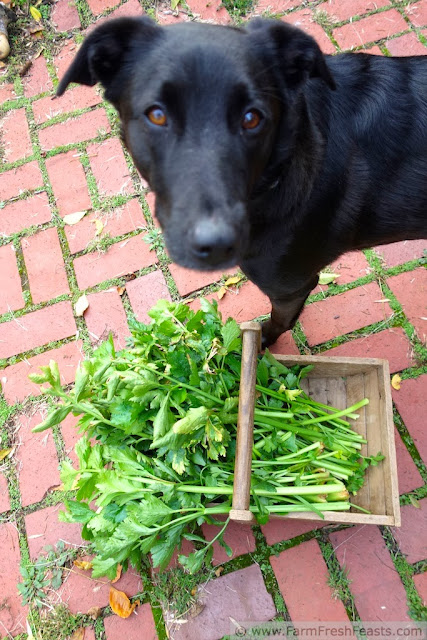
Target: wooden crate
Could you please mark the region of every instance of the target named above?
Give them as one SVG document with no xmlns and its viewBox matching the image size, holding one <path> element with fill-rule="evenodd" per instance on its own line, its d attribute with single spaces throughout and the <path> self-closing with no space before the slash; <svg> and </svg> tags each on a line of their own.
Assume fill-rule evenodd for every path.
<svg viewBox="0 0 427 640">
<path fill-rule="evenodd" d="M 371 512 L 366 514 L 354 508 L 345 512 L 323 512 L 325 522 L 334 522 L 400 526 L 401 525 L 390 381 L 389 366 L 386 360 L 367 358 L 312 356 L 284 356 L 275 354 L 276 359 L 287 366 L 300 365 L 315 365 L 301 384 L 305 391 L 315 400 L 343 410 L 366 397 L 370 403 L 358 411 L 359 419 L 351 421 L 352 427 L 368 441 L 361 451 L 362 455 L 374 455 L 381 452 L 386 458 L 376 466 L 370 466 L 366 472 L 364 485 L 355 496 L 351 495 L 351 502 Z M 246 503 L 242 493 L 247 492 L 246 505 L 249 498 L 249 487 L 241 491 L 250 470 L 250 462 L 248 458 L 252 452 L 252 418 L 246 415 L 252 412 L 245 410 L 239 427 L 244 435 L 240 440 L 245 440 L 245 448 L 239 451 L 239 435 L 236 456 L 234 505 Z M 254 388 L 254 360 L 256 353 L 252 347 L 252 354 L 242 361 L 242 380 L 248 397 L 248 388 Z M 242 522 L 251 518 L 246 506 L 236 506 L 230 515 L 234 519 Z M 309 511 L 271 517 L 322 520 L 317 514 Z M 251 367 L 252 377 L 250 383 L 246 374 Z M 246 323 L 249 335 L 251 323 Z M 256 340 L 251 338 L 253 346 Z"/>
<path fill-rule="evenodd" d="M 287 356 L 275 355 L 276 359 L 287 366 L 312 364 L 314 368 L 303 381 L 302 387 L 316 401 L 343 409 L 365 398 L 369 398 L 369 404 L 358 411 L 359 419 L 351 421 L 352 427 L 368 441 L 362 448 L 361 455 L 376 455 L 379 451 L 385 455 L 385 459 L 378 465 L 368 467 L 365 477 L 365 483 L 355 496 L 351 496 L 351 502 L 372 512 L 365 514 L 353 508 L 347 512 L 324 512 L 325 520 L 330 522 L 371 524 L 400 526 L 401 522 L 397 473 L 397 469 L 389 369 L 388 361 L 383 359 L 315 356 Z M 285 517 L 321 520 L 317 514 L 310 512 L 290 514 Z"/>
</svg>

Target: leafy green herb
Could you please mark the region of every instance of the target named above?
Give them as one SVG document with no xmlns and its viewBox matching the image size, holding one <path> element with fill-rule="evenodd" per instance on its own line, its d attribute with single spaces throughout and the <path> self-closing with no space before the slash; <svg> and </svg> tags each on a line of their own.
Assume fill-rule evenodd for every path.
<svg viewBox="0 0 427 640">
<path fill-rule="evenodd" d="M 179 555 L 180 563 L 189 571 L 196 571 L 211 560 L 213 540 L 207 543 L 197 532 L 203 522 L 219 525 L 220 529 L 215 539 L 231 553 L 224 540 L 228 519 L 219 521 L 216 516 L 227 516 L 231 508 L 241 359 L 240 328 L 232 318 L 223 323 L 216 304 L 203 300 L 199 311 L 194 311 L 184 304 L 161 301 L 149 312 L 153 322 L 147 325 L 134 321 L 130 325 L 132 336 L 126 349 L 116 353 L 111 336 L 77 371 L 74 389 L 68 392 L 62 390 L 57 366 L 52 362 L 31 380 L 51 386 L 43 392 L 59 399 L 58 407 L 34 431 L 40 431 L 60 423 L 69 413 L 80 416 L 78 427 L 83 436 L 75 446 L 80 468 L 74 469 L 67 460 L 62 465 L 61 478 L 66 490 L 76 489 L 76 499 L 67 501 L 61 520 L 83 523 L 82 536 L 92 543 L 95 553 L 93 575 L 115 577 L 118 564 L 139 566 L 143 555 L 150 553 L 154 566 L 165 568 L 184 538 L 194 541 L 197 549 L 188 556 Z M 348 421 L 367 400 L 341 411 L 313 401 L 302 390 L 301 381 L 313 367 L 285 367 L 267 351 L 258 361 L 252 476 L 252 498 L 251 509 L 262 525 L 273 514 L 312 511 L 322 516 L 323 511 L 350 509 L 349 490 L 355 492 L 360 488 L 366 466 L 378 463 L 382 456 L 364 458 L 359 454 L 364 439 L 353 431 Z"/>
</svg>

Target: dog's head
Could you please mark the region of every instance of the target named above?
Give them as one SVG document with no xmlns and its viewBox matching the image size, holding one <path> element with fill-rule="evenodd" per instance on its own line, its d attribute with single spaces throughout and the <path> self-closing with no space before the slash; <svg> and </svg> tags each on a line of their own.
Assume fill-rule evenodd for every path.
<svg viewBox="0 0 427 640">
<path fill-rule="evenodd" d="M 147 18 L 123 18 L 104 23 L 87 37 L 59 85 L 57 94 L 62 95 L 70 82 L 93 86 L 99 82 L 106 88 L 105 96 L 118 110 L 122 123 L 123 137 L 139 171 L 156 194 L 156 214 L 163 229 L 168 250 L 173 260 L 184 266 L 199 269 L 225 268 L 239 263 L 246 250 L 248 236 L 247 203 L 253 191 L 266 181 L 266 168 L 274 164 L 278 147 L 282 156 L 291 145 L 293 106 L 309 78 L 320 78 L 333 88 L 333 82 L 321 51 L 313 39 L 294 27 L 275 21 L 255 20 L 244 29 L 193 23 L 161 27 Z"/>
</svg>

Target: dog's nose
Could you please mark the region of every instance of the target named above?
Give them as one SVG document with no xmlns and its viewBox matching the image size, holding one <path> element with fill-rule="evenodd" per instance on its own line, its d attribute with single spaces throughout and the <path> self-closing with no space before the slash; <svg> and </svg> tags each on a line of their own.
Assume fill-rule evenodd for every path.
<svg viewBox="0 0 427 640">
<path fill-rule="evenodd" d="M 228 261 L 233 258 L 236 250 L 237 241 L 236 234 L 233 228 L 224 221 L 212 219 L 207 219 L 198 222 L 193 229 L 191 240 L 191 249 L 194 256 L 208 264 L 216 265 Z"/>
</svg>

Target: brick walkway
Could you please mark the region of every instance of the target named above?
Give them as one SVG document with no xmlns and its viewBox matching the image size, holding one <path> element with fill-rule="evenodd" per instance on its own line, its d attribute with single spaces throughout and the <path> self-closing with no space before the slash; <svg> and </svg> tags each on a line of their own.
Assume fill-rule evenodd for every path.
<svg viewBox="0 0 427 640">
<path fill-rule="evenodd" d="M 215 297 L 223 279 L 223 273 L 192 273 L 168 262 L 153 216 L 154 203 L 118 139 L 118 118 L 96 89 L 75 86 L 60 99 L 51 100 L 56 84 L 73 57 L 83 34 L 95 20 L 104 20 L 106 15 L 142 15 L 142 1 L 130 0 L 118 6 L 117 0 L 60 0 L 53 6 L 51 18 L 59 35 L 53 46 L 49 41 L 24 78 L 0 76 L 0 354 L 2 449 L 14 447 L 0 467 L 0 636 L 25 634 L 28 607 L 22 607 L 17 591 L 20 561 L 36 560 L 45 545 L 64 539 L 69 545 L 83 545 L 79 527 L 58 522 L 60 503 L 58 462 L 71 452 L 77 437 L 71 417 L 55 433 L 31 434 L 46 407 L 36 399 L 38 388 L 28 380 L 28 374 L 53 358 L 58 362 L 64 384 L 72 382 L 76 365 L 111 330 L 118 346 L 124 346 L 129 313 L 145 321 L 147 309 L 159 298 L 193 299 L 203 294 Z M 273 522 L 261 527 L 230 526 L 226 539 L 235 551 L 231 561 L 218 546 L 212 564 L 223 564 L 223 573 L 203 588 L 207 604 L 201 614 L 178 626 L 171 636 L 177 640 L 217 640 L 230 631 L 229 618 L 258 620 L 397 621 L 426 618 L 427 580 L 426 565 L 427 483 L 427 443 L 424 430 L 427 412 L 427 300 L 426 241 L 413 241 L 342 256 L 332 268 L 340 275 L 336 284 L 315 289 L 294 332 L 279 339 L 277 353 L 321 353 L 389 358 L 392 372 L 401 372 L 401 390 L 393 391 L 403 526 L 398 531 L 382 527 L 321 527 L 308 522 Z M 326 53 L 355 48 L 385 55 L 427 54 L 427 1 L 363 0 L 260 0 L 252 14 L 274 13 L 312 33 Z M 94 623 L 86 616 L 76 618 L 75 626 L 87 626 L 85 639 L 128 640 L 166 638 L 165 624 L 149 576 L 128 572 L 115 586 L 131 596 L 141 594 L 141 605 L 128 621 L 109 614 L 107 585 L 91 582 L 80 570 L 72 570 L 53 600 L 66 603 L 72 613 L 86 613 L 92 606 L 103 607 L 102 617 Z M 230 289 L 218 304 L 223 313 L 242 321 L 268 313 L 267 299 L 249 282 Z M 187 0 L 187 9 L 177 15 L 160 8 L 156 16 L 160 24 L 192 19 L 232 22 L 232 15 L 216 0 Z M 83 317 L 77 317 L 73 305 L 84 292 L 90 304 Z M 88 212 L 79 222 L 66 217 L 77 212 Z"/>
</svg>

